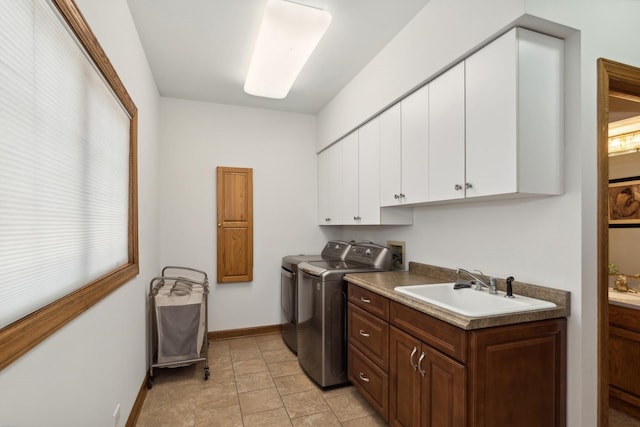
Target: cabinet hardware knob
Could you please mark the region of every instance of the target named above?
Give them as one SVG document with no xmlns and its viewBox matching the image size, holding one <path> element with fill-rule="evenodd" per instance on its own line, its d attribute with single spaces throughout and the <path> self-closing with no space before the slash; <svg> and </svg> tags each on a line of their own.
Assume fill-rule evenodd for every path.
<svg viewBox="0 0 640 427">
<path fill-rule="evenodd" d="M 360 300 L 365 303 L 370 304 L 371 302 L 371 300 L 364 297 L 360 297 Z"/>
<path fill-rule="evenodd" d="M 365 332 L 364 330 L 360 329 L 359 331 L 360 335 L 367 338 L 370 337 L 370 334 Z"/>
<path fill-rule="evenodd" d="M 353 217 L 354 221 L 357 221 L 358 217 L 356 216 Z"/>
<path fill-rule="evenodd" d="M 221 227 L 221 223 L 219 223 L 218 222 L 217 227 Z"/>
<path fill-rule="evenodd" d="M 401 197 L 397 194 L 395 194 L 394 197 L 394 199 L 398 199 Z"/>
<path fill-rule="evenodd" d="M 399 197 L 401 198 L 405 198 L 405 194 L 401 193 L 400 193 Z"/>
<path fill-rule="evenodd" d="M 422 377 L 425 377 L 426 373 L 421 367 L 421 364 L 424 358 L 425 358 L 425 354 L 423 351 L 419 359 L 418 364 L 418 369 Z"/>
<path fill-rule="evenodd" d="M 472 184 L 470 183 L 465 183 L 465 189 L 467 189 L 472 188 Z"/>
<path fill-rule="evenodd" d="M 413 362 L 413 358 L 416 352 L 417 352 L 417 348 L 415 347 L 414 347 L 411 353 L 410 358 L 410 363 L 415 372 L 416 369 L 417 371 L 417 365 Z"/>
<path fill-rule="evenodd" d="M 455 184 L 454 189 L 457 191 L 462 190 L 463 187 L 461 185 L 457 184 Z"/>
<path fill-rule="evenodd" d="M 369 380 L 362 372 L 359 372 L 359 377 L 362 381 L 366 382 L 370 382 L 370 378 Z"/>
</svg>

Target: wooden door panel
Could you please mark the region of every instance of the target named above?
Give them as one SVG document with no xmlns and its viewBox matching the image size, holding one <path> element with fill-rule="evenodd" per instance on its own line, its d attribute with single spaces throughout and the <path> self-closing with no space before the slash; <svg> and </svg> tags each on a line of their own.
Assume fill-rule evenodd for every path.
<svg viewBox="0 0 640 427">
<path fill-rule="evenodd" d="M 460 364 L 424 344 L 423 349 L 426 355 L 421 367 L 425 372 L 422 382 L 422 427 L 465 427 L 467 422 L 466 411 L 466 367 Z"/>
<path fill-rule="evenodd" d="M 389 426 L 418 426 L 420 421 L 420 376 L 413 366 L 417 366 L 417 362 L 421 352 L 421 345 L 420 341 L 394 327 L 390 327 L 390 381 Z"/>
<path fill-rule="evenodd" d="M 217 167 L 217 283 L 242 282 L 251 281 L 253 270 L 253 220 L 252 169 L 242 168 Z"/>
</svg>

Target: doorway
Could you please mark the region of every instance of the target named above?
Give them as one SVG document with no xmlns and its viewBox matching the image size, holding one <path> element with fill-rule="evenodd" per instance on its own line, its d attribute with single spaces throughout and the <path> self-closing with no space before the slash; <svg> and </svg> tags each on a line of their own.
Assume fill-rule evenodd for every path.
<svg viewBox="0 0 640 427">
<path fill-rule="evenodd" d="M 629 115 L 625 111 L 630 103 L 640 103 L 640 68 L 630 66 L 604 59 L 598 59 L 598 144 L 597 149 L 598 191 L 598 223 L 597 228 L 598 250 L 598 404 L 598 426 L 603 427 L 609 426 L 610 404 L 610 364 L 609 350 L 610 346 L 609 305 L 610 240 L 609 231 L 609 181 L 610 177 L 609 150 L 609 128 L 610 123 L 625 119 L 624 114 Z"/>
</svg>

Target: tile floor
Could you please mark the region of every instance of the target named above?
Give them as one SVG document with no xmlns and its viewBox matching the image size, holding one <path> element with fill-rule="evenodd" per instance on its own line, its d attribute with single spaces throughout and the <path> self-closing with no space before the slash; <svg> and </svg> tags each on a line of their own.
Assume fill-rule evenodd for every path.
<svg viewBox="0 0 640 427">
<path fill-rule="evenodd" d="M 210 378 L 207 382 L 202 379 L 203 367 L 202 363 L 182 368 L 163 368 L 154 370 L 154 386 L 148 392 L 136 425 L 140 427 L 179 426 L 235 427 L 264 426 L 340 426 L 351 427 L 382 426 L 386 425 L 352 386 L 324 390 L 316 386 L 302 371 L 295 356 L 284 344 L 279 334 L 211 341 L 209 347 Z"/>
</svg>

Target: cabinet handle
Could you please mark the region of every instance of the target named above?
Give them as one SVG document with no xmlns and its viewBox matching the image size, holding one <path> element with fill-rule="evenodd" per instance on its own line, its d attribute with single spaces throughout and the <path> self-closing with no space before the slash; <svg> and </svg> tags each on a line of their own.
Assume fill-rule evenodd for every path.
<svg viewBox="0 0 640 427">
<path fill-rule="evenodd" d="M 422 377 L 425 377 L 426 373 L 421 367 L 421 364 L 424 358 L 425 358 L 425 354 L 423 351 L 419 359 L 418 364 L 418 369 Z"/>
<path fill-rule="evenodd" d="M 359 377 L 362 381 L 366 382 L 370 382 L 370 379 L 365 376 L 362 372 L 359 372 Z"/>
<path fill-rule="evenodd" d="M 396 200 L 400 198 L 401 197 L 397 194 L 394 194 L 394 199 L 396 199 Z"/>
<path fill-rule="evenodd" d="M 454 189 L 457 191 L 462 190 L 463 187 L 461 185 L 457 184 L 455 184 Z"/>
<path fill-rule="evenodd" d="M 360 297 L 360 300 L 365 303 L 370 304 L 371 302 L 371 300 L 364 297 Z"/>
<path fill-rule="evenodd" d="M 465 183 L 465 189 L 469 189 L 472 188 L 472 184 L 470 183 Z"/>
<path fill-rule="evenodd" d="M 331 219 L 329 218 L 325 218 L 326 223 L 327 222 L 331 221 Z"/>
<path fill-rule="evenodd" d="M 355 221 L 357 221 L 358 217 L 356 216 L 354 216 L 353 219 Z"/>
<path fill-rule="evenodd" d="M 401 198 L 405 198 L 405 195 L 402 193 L 400 193 L 399 197 Z"/>
<path fill-rule="evenodd" d="M 370 334 L 365 332 L 364 330 L 360 329 L 359 331 L 360 335 L 367 338 L 370 337 Z"/>
<path fill-rule="evenodd" d="M 417 349 L 418 348 L 414 347 L 411 353 L 410 358 L 410 363 L 414 370 L 414 371 L 417 370 L 417 366 L 414 364 L 413 359 L 414 356 L 417 351 Z"/>
</svg>

